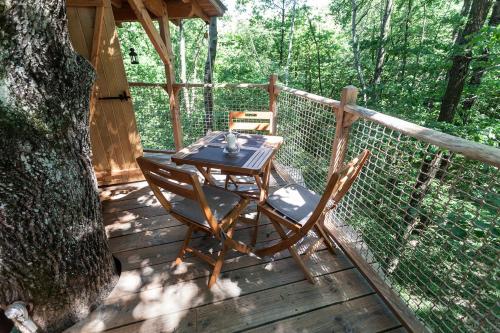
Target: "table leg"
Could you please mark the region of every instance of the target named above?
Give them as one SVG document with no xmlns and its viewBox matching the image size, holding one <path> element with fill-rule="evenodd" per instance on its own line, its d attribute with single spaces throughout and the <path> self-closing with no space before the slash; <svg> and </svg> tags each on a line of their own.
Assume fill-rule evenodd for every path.
<svg viewBox="0 0 500 333">
<path fill-rule="evenodd" d="M 196 166 L 197 170 L 202 174 L 208 184 L 215 186 L 216 186 L 216 182 L 215 180 L 210 173 L 211 172 L 207 172 L 207 171 L 204 167 L 200 166 Z"/>
<path fill-rule="evenodd" d="M 269 187 L 271 171 L 272 169 L 272 159 L 265 168 L 264 171 L 264 178 L 263 182 L 264 192 L 264 197 L 260 199 L 262 201 L 266 200 L 268 196 Z"/>
</svg>

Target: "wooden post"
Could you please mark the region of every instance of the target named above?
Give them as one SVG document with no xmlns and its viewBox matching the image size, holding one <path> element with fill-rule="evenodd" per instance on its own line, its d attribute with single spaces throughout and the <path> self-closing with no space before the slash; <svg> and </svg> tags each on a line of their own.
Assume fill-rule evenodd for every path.
<svg viewBox="0 0 500 333">
<path fill-rule="evenodd" d="M 270 105 L 269 103 L 269 111 L 272 112 L 271 125 L 271 133 L 272 135 L 276 135 L 277 123 L 277 96 L 279 92 L 279 91 L 276 87 L 276 85 L 278 77 L 276 74 L 272 74 L 269 79 L 269 83 L 268 88 Z"/>
<path fill-rule="evenodd" d="M 176 150 L 180 150 L 182 147 L 182 129 L 181 127 L 176 92 L 173 88 L 175 77 L 173 62 L 173 54 L 170 36 L 169 24 L 167 6 L 162 2 L 157 2 L 161 4 L 163 14 L 159 18 L 160 34 L 156 29 L 149 13 L 142 0 L 128 0 L 130 6 L 133 10 L 137 18 L 145 30 L 152 43 L 159 55 L 165 66 L 167 85 L 167 91 L 169 95 L 169 100 L 174 139 Z"/>
<path fill-rule="evenodd" d="M 348 146 L 349 132 L 352 123 L 360 117 L 345 111 L 345 105 L 355 105 L 358 93 L 358 89 L 353 86 L 347 86 L 342 89 L 340 105 L 338 109 L 334 110 L 336 114 L 336 128 L 330 163 L 328 175 L 329 176 L 340 169 L 344 163 L 344 161 Z"/>
<path fill-rule="evenodd" d="M 173 63 L 173 54 L 170 36 L 168 14 L 159 18 L 160 31 L 160 35 L 167 48 L 168 56 L 170 60 L 168 64 L 165 64 L 165 69 L 167 84 L 167 92 L 169 96 L 170 111 L 171 115 L 174 139 L 176 150 L 178 151 L 183 148 L 182 135 L 182 129 L 179 112 L 178 98 L 177 97 L 179 89 L 174 89 L 175 77 L 175 73 Z"/>
<path fill-rule="evenodd" d="M 99 54 L 101 50 L 102 34 L 104 23 L 104 18 L 105 10 L 104 3 L 102 3 L 101 6 L 97 6 L 95 16 L 94 23 L 94 27 L 91 52 L 90 57 L 90 61 L 92 66 L 93 66 L 97 76 L 98 74 Z M 92 87 L 89 105 L 89 119 L 93 119 L 92 118 L 95 112 L 96 107 L 98 98 L 98 94 L 97 77 L 96 79 Z"/>
</svg>

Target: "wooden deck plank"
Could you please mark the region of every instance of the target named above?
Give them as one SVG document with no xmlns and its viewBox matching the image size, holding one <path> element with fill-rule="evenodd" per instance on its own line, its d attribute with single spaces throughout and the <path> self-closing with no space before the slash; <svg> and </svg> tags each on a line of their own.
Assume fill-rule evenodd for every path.
<svg viewBox="0 0 500 333">
<path fill-rule="evenodd" d="M 317 310 L 265 325 L 246 331 L 250 333 L 281 332 L 306 332 L 310 333 L 331 332 L 378 332 L 393 328 L 400 325 L 399 321 L 396 318 L 387 308 L 379 296 L 375 294 L 366 296 L 345 302 L 325 307 Z"/>
<path fill-rule="evenodd" d="M 284 318 L 329 305 L 343 302 L 372 293 L 373 291 L 361 275 L 355 268 L 320 276 L 317 283 L 313 285 L 304 280 L 299 282 L 289 284 L 281 283 L 281 286 L 232 299 L 214 303 L 197 309 L 197 324 L 198 332 L 218 332 L 222 331 L 233 332 L 250 328 L 270 322 L 280 318 Z M 273 275 L 268 278 L 278 278 Z"/>
<path fill-rule="evenodd" d="M 187 257 L 180 266 L 173 268 L 174 261 L 150 266 L 146 268 L 136 269 L 123 272 L 121 277 L 114 289 L 108 298 L 113 298 L 140 292 L 145 290 L 157 288 L 180 281 L 187 281 L 210 275 L 211 271 L 207 265 L 202 265 L 198 259 L 194 257 Z M 232 271 L 250 266 L 273 262 L 279 260 L 285 259 L 290 257 L 289 251 L 284 251 L 272 257 L 262 259 L 254 256 L 240 255 L 236 252 L 229 253 L 221 270 L 222 273 Z M 337 255 L 333 264 L 348 268 L 353 267 L 344 255 Z M 310 260 L 317 261 L 325 256 L 322 249 L 312 256 Z M 309 264 L 309 259 L 305 261 Z"/>
<path fill-rule="evenodd" d="M 165 209 L 160 206 L 153 206 L 149 207 L 147 206 L 143 206 L 138 208 L 112 213 L 107 213 L 103 214 L 104 220 L 104 224 L 107 225 L 118 223 L 129 222 L 133 220 L 144 218 L 148 218 L 166 214 L 165 213 Z"/>
<path fill-rule="evenodd" d="M 175 259 L 181 246 L 180 242 L 174 242 L 136 249 L 116 253 L 115 256 L 122 264 L 122 270 L 129 270 L 171 261 Z M 266 225 L 266 226 L 259 228 L 259 237 L 260 241 L 270 240 L 279 238 L 277 234 L 273 229 L 271 225 Z M 208 242 L 208 239 L 202 239 L 201 235 L 197 238 L 193 239 L 192 244 L 195 247 L 205 248 L 205 250 L 218 250 L 218 244 Z M 241 233 L 235 232 L 235 238 L 247 243 L 251 241 L 251 233 Z M 246 228 L 251 229 L 248 225 Z"/>
<path fill-rule="evenodd" d="M 148 229 L 141 232 L 122 236 L 109 239 L 110 248 L 114 254 L 120 252 L 159 245 L 169 243 L 183 241 L 187 228 L 185 225 L 180 223 L 176 224 L 174 219 L 172 225 L 164 228 L 152 229 Z M 238 230 L 252 227 L 247 224 L 239 223 L 236 229 L 236 239 L 238 239 Z M 205 233 L 201 233 L 193 235 L 193 239 L 205 236 Z M 260 226 L 264 226 L 269 224 L 269 222 L 265 223 L 261 223 Z M 266 230 L 273 231 L 273 228 L 265 229 Z"/>
<path fill-rule="evenodd" d="M 180 279 L 174 284 L 168 284 L 160 288 L 151 289 L 136 293 L 115 298 L 110 298 L 84 321 L 80 322 L 67 332 L 96 332 L 168 314 L 178 317 L 178 312 L 219 301 L 233 299 L 237 302 L 244 295 L 262 291 L 266 294 L 272 288 L 278 289 L 285 285 L 285 289 L 292 283 L 299 283 L 298 291 L 309 290 L 316 290 L 316 287 L 305 281 L 302 273 L 291 257 L 271 263 L 264 263 L 239 269 L 222 274 L 216 285 L 209 290 L 206 286 L 208 277 L 185 281 Z M 344 269 L 352 265 L 347 261 L 341 262 L 336 260 L 326 251 L 322 251 L 320 260 L 311 260 L 309 266 L 314 275 L 329 274 L 325 277 L 321 276 L 321 295 L 328 289 L 337 295 L 351 295 L 351 290 L 355 289 L 370 293 L 370 287 L 363 285 L 361 277 L 354 274 L 346 274 Z M 337 286 L 331 285 L 327 287 L 325 283 L 340 284 Z M 337 277 L 334 272 L 340 271 Z M 308 286 L 302 286 L 301 282 Z M 207 313 L 207 309 L 201 313 Z M 311 295 L 316 292 L 310 291 Z"/>
<path fill-rule="evenodd" d="M 178 221 L 169 214 L 160 215 L 148 218 L 137 219 L 126 222 L 121 222 L 111 223 L 106 226 L 106 231 L 109 238 L 119 237 L 127 235 L 136 234 L 142 232 L 182 225 L 182 223 Z"/>
<path fill-rule="evenodd" d="M 144 182 L 101 188 L 101 196 L 104 200 L 106 227 L 112 250 L 122 264 L 122 275 L 111 295 L 85 320 L 68 329 L 66 333 L 83 332 L 139 333 L 172 332 L 228 332 L 250 330 L 257 332 L 325 332 L 340 331 L 361 332 L 371 331 L 375 332 L 395 330 L 391 333 L 406 332 L 395 317 L 384 305 L 367 282 L 342 252 L 333 257 L 323 246 L 305 262 L 318 281 L 315 285 L 308 283 L 288 252 L 284 251 L 271 258 L 259 258 L 231 252 L 227 255 L 219 280 L 211 290 L 206 285 L 210 272 L 210 267 L 188 255 L 183 264 L 174 268 L 172 264 L 180 248 L 186 227 L 167 214 L 158 204 Z M 267 220 L 261 220 L 258 247 L 268 246 L 280 238 Z M 205 238 L 201 234 L 192 241 L 194 246 L 216 250 L 219 244 L 213 240 Z M 252 225 L 240 224 L 235 236 L 247 243 L 251 238 Z M 315 239 L 309 236 L 298 249 L 306 248 Z M 251 213 L 255 208 L 251 205 L 246 212 Z"/>
<path fill-rule="evenodd" d="M 106 331 L 106 333 L 167 333 L 174 332 L 178 333 L 183 332 L 189 333 L 196 332 L 196 311 L 188 310 L 177 312 L 175 315 L 161 316 L 117 328 Z"/>
</svg>

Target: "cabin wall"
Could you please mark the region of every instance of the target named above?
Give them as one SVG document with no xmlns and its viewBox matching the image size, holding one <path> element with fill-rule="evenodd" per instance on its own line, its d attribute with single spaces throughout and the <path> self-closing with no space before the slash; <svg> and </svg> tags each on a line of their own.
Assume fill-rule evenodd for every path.
<svg viewBox="0 0 500 333">
<path fill-rule="evenodd" d="M 92 150 L 92 161 L 99 185 L 122 183 L 144 179 L 135 159 L 142 154 L 142 148 L 136 124 L 132 101 L 108 100 L 97 100 L 95 109 L 91 110 L 90 119 L 90 135 Z M 127 80 L 121 51 L 112 10 L 109 4 L 105 9 L 97 69 L 96 88 L 98 97 L 117 96 L 125 91 L 129 97 L 130 92 Z M 67 7 L 68 26 L 71 40 L 76 52 L 77 52 L 89 60 L 92 48 L 96 10 L 96 7 Z"/>
</svg>

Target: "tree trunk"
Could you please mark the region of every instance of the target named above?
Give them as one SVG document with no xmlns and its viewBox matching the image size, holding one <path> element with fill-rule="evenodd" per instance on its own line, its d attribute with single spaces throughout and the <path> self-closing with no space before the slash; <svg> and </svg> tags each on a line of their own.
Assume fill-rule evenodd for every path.
<svg viewBox="0 0 500 333">
<path fill-rule="evenodd" d="M 207 58 L 205 64 L 205 68 L 204 83 L 210 84 L 213 83 L 213 68 L 216 55 L 217 43 L 217 17 L 211 17 L 209 27 L 209 34 L 208 51 Z M 213 130 L 213 91 L 212 87 L 204 87 L 204 98 L 205 118 L 204 127 L 205 133 Z"/>
<path fill-rule="evenodd" d="M 400 79 L 401 81 L 405 79 L 407 62 L 408 54 L 408 46 L 409 30 L 411 19 L 412 12 L 413 8 L 413 0 L 408 0 L 407 5 L 407 10 L 405 20 L 404 34 L 403 43 L 403 50 L 402 63 L 400 75 Z"/>
<path fill-rule="evenodd" d="M 464 0 L 464 1 L 460 14 L 461 19 L 465 20 L 468 16 L 471 6 L 472 0 Z M 462 25 L 463 21 L 461 23 L 456 25 L 453 30 L 452 35 L 453 44 L 454 43 L 456 43 L 457 39 L 458 38 L 460 29 Z"/>
<path fill-rule="evenodd" d="M 285 25 L 285 0 L 282 0 L 281 15 L 281 22 L 280 41 L 280 48 L 279 63 L 280 69 L 283 65 L 284 45 Z"/>
<path fill-rule="evenodd" d="M 320 49 L 319 42 L 316 35 L 315 29 L 309 16 L 308 17 L 309 26 L 312 37 L 315 44 L 316 51 L 317 65 L 318 78 L 319 88 L 320 95 L 323 96 L 323 89 L 321 71 L 321 64 Z"/>
<path fill-rule="evenodd" d="M 358 9 L 359 7 L 355 0 L 351 0 L 351 39 L 353 51 L 354 61 L 354 66 L 357 73 L 359 83 L 360 83 L 362 90 L 364 102 L 366 103 L 366 84 L 361 66 L 360 52 L 360 48 L 357 33 L 357 27 L 358 23 L 357 18 Z"/>
<path fill-rule="evenodd" d="M 487 64 L 489 60 L 489 50 L 485 48 L 481 57 L 477 60 L 477 64 L 473 68 L 471 77 L 469 83 L 470 88 L 471 92 L 463 102 L 462 106 L 465 114 L 464 124 L 467 122 L 467 112 L 471 109 L 475 102 L 477 97 L 475 93 L 481 84 L 482 78 L 485 72 Z M 500 0 L 496 0 L 494 5 L 490 19 L 488 25 L 494 30 L 498 26 L 500 19 Z"/>
<path fill-rule="evenodd" d="M 460 32 L 455 44 L 455 47 L 459 49 L 457 53 L 453 58 L 453 62 L 451 67 L 448 72 L 448 83 L 443 97 L 438 121 L 452 122 L 463 91 L 465 80 L 468 73 L 472 54 L 471 46 L 468 45 L 474 35 L 482 28 L 491 5 L 491 0 L 474 0 L 471 6 L 467 23 L 464 29 Z"/>
<path fill-rule="evenodd" d="M 187 83 L 187 75 L 186 54 L 186 50 L 185 39 L 184 28 L 182 18 L 179 22 L 179 43 L 180 69 L 180 75 L 181 83 Z M 183 97 L 186 110 L 188 114 L 191 112 L 190 108 L 190 104 L 189 93 L 187 88 L 183 87 L 182 89 L 183 93 Z"/>
<path fill-rule="evenodd" d="M 384 65 L 385 64 L 386 48 L 385 48 L 389 34 L 390 23 L 393 9 L 393 0 L 386 0 L 385 2 L 384 13 L 383 13 L 380 27 L 379 44 L 377 51 L 375 69 L 374 73 L 373 82 L 375 90 L 377 90 L 376 88 L 380 83 Z M 378 95 L 375 93 L 375 97 Z"/>
<path fill-rule="evenodd" d="M 297 0 L 293 0 L 293 4 L 292 8 L 291 17 L 290 36 L 289 39 L 288 52 L 286 65 L 285 70 L 285 85 L 288 85 L 289 75 L 289 69 L 291 60 L 293 45 L 294 27 L 296 6 Z"/>
<path fill-rule="evenodd" d="M 198 82 L 197 78 L 198 74 L 198 65 L 202 48 L 198 47 L 195 54 L 193 62 L 193 70 L 191 78 L 190 76 L 190 81 L 194 82 Z M 191 94 L 190 105 L 194 107 L 195 107 L 197 98 L 197 89 L 191 89 Z M 204 27 L 201 28 L 199 32 L 198 36 L 197 36 L 195 45 L 200 45 L 202 39 L 204 35 Z"/>
<path fill-rule="evenodd" d="M 2 91 L 0 102 L 0 142 L 3 156 L 0 165 L 0 308 L 18 300 L 30 303 L 33 308 L 32 318 L 43 332 L 59 332 L 83 317 L 110 292 L 116 281 L 115 269 L 104 231 L 95 177 L 90 158 L 89 121 L 89 96 L 95 75 L 90 63 L 74 52 L 68 37 L 65 4 L 63 0 L 44 1 L 34 0 L 25 2 L 12 2 L 7 6 L 0 5 L 0 34 L 2 42 L 0 74 Z"/>
<path fill-rule="evenodd" d="M 415 65 L 415 69 L 412 78 L 412 84 L 408 86 L 409 88 L 415 86 L 419 72 L 420 62 L 422 51 L 424 47 L 424 43 L 426 34 L 427 22 L 427 8 L 425 2 L 423 4 L 423 17 L 422 28 L 420 36 L 419 46 L 417 51 Z M 409 89 L 410 96 L 411 95 L 413 95 L 413 89 Z"/>
</svg>

